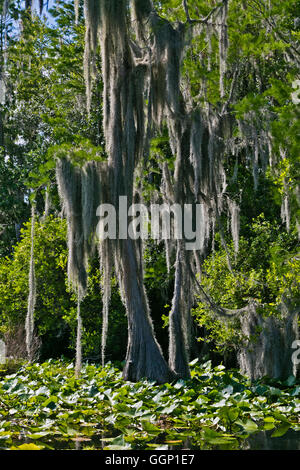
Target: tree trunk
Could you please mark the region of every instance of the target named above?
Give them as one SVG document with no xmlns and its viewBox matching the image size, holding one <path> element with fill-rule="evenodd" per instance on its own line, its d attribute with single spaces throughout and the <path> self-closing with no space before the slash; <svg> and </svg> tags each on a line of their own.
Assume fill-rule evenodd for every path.
<svg viewBox="0 0 300 470">
<path fill-rule="evenodd" d="M 132 381 L 138 381 L 145 378 L 160 383 L 168 382 L 174 378 L 164 358 L 160 347 L 155 337 L 154 331 L 150 316 L 147 298 L 144 286 L 142 274 L 137 260 L 135 242 L 130 239 L 119 242 L 117 257 L 120 284 L 126 307 L 128 319 L 128 342 L 126 358 L 126 362 L 123 373 L 124 379 Z"/>
<path fill-rule="evenodd" d="M 255 433 L 249 436 L 245 443 L 247 447 L 243 450 L 272 450 L 276 451 L 295 450 L 300 450 L 299 433 L 291 429 L 289 429 L 286 434 L 279 439 L 271 437 L 273 431 L 260 431 L 259 433 Z"/>
<path fill-rule="evenodd" d="M 189 358 L 189 335 L 190 323 L 189 296 L 190 288 L 185 284 L 189 283 L 189 276 L 186 275 L 185 270 L 186 266 L 184 256 L 184 247 L 182 241 L 178 241 L 176 261 L 175 278 L 173 301 L 169 322 L 169 365 L 172 371 L 182 378 L 186 379 L 190 379 Z"/>
<path fill-rule="evenodd" d="M 292 344 L 294 340 L 298 338 L 298 334 L 297 315 L 287 313 L 282 320 L 274 316 L 263 318 L 253 307 L 248 313 L 242 316 L 241 321 L 242 332 L 250 341 L 239 351 L 238 356 L 241 372 L 247 375 L 253 380 L 267 376 L 283 380 L 287 379 L 289 376 L 296 375 L 296 366 L 292 361 Z"/>
</svg>

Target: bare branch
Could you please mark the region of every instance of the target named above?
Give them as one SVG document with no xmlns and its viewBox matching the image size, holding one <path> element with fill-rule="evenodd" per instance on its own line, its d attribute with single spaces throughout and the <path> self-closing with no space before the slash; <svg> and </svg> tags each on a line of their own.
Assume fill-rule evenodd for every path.
<svg viewBox="0 0 300 470">
<path fill-rule="evenodd" d="M 184 8 L 188 24 L 189 23 L 191 23 L 191 19 L 189 13 L 188 5 L 187 4 L 187 0 L 183 0 L 183 8 Z"/>
<path fill-rule="evenodd" d="M 230 90 L 228 98 L 222 107 L 221 116 L 223 116 L 226 112 L 230 103 L 231 103 L 233 96 L 233 92 L 234 92 L 237 81 L 237 79 L 239 75 L 239 69 L 237 65 L 234 70 L 234 72 Z"/>
<path fill-rule="evenodd" d="M 201 300 L 209 306 L 217 317 L 221 317 L 229 319 L 239 316 L 241 314 L 248 312 L 251 307 L 261 307 L 264 305 L 259 303 L 253 299 L 249 299 L 249 302 L 246 306 L 239 309 L 229 309 L 216 304 L 209 294 L 208 294 L 200 283 L 195 275 L 189 266 L 191 278 L 195 281 L 201 296 Z M 300 312 L 300 306 L 293 309 L 290 307 L 288 299 L 283 295 L 281 301 L 280 305 L 285 307 L 288 312 L 288 318 L 292 318 Z"/>
<path fill-rule="evenodd" d="M 220 317 L 231 318 L 235 317 L 248 311 L 251 306 L 257 305 L 254 300 L 250 300 L 249 304 L 244 307 L 240 309 L 230 309 L 222 307 L 216 304 L 210 296 L 204 289 L 195 276 L 192 271 L 190 267 L 190 273 L 198 288 L 201 294 L 201 298 L 213 311 L 216 315 Z"/>
<path fill-rule="evenodd" d="M 189 12 L 189 9 L 187 4 L 187 0 L 182 0 L 183 7 L 186 15 L 187 21 L 187 23 L 192 24 L 203 24 L 207 23 L 212 16 L 218 9 L 222 8 L 222 5 L 223 1 L 220 5 L 220 3 L 215 6 L 206 17 L 198 19 L 191 19 Z"/>
</svg>

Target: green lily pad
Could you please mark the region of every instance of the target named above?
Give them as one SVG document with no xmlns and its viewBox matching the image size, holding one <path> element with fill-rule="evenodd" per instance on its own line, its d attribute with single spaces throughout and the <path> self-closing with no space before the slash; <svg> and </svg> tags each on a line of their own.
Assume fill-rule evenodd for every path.
<svg viewBox="0 0 300 470">
<path fill-rule="evenodd" d="M 271 436 L 272 438 L 276 437 L 280 437 L 284 435 L 290 428 L 290 424 L 286 423 L 284 423 L 273 432 Z"/>
<path fill-rule="evenodd" d="M 41 450 L 45 447 L 44 446 L 40 446 L 33 444 L 35 443 L 31 443 L 29 444 L 23 444 L 19 446 L 13 446 L 12 445 L 11 450 L 31 450 L 29 451 L 36 450 Z"/>
</svg>

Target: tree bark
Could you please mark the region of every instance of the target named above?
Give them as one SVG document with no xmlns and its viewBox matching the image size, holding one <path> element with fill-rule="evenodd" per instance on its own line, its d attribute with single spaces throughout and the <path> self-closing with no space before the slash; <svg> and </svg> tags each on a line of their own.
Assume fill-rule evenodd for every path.
<svg viewBox="0 0 300 470">
<path fill-rule="evenodd" d="M 288 313 L 281 319 L 271 316 L 264 318 L 258 312 L 257 314 L 254 307 L 241 317 L 241 326 L 242 332 L 249 340 L 245 346 L 238 352 L 238 356 L 241 372 L 247 375 L 253 380 L 267 376 L 278 379 L 284 380 L 297 373 L 296 366 L 292 361 L 292 356 L 293 352 L 292 345 L 293 341 L 298 338 L 298 332 L 297 315 Z"/>
<path fill-rule="evenodd" d="M 185 271 L 184 249 L 182 241 L 178 241 L 175 270 L 175 278 L 174 291 L 171 314 L 169 320 L 169 365 L 172 371 L 179 377 L 186 379 L 190 379 L 189 358 L 189 340 L 190 320 L 189 297 L 190 288 L 185 284 L 189 283 L 189 275 Z"/>
<path fill-rule="evenodd" d="M 155 337 L 154 331 L 150 316 L 147 298 L 141 273 L 136 255 L 136 249 L 134 240 L 129 239 L 127 240 L 119 241 L 118 258 L 120 283 L 124 298 L 128 319 L 128 342 L 125 367 L 124 366 L 123 377 L 127 380 L 134 381 L 138 381 L 145 378 L 160 383 L 168 382 L 175 378 L 168 366 L 164 358 L 160 347 Z"/>
</svg>

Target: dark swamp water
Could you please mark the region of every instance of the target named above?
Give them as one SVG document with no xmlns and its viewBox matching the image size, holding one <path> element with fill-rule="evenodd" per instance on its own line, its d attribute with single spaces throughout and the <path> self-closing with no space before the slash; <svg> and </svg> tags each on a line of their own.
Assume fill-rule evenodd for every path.
<svg viewBox="0 0 300 470">
<path fill-rule="evenodd" d="M 294 431 L 289 429 L 284 436 L 278 437 L 271 437 L 273 431 L 262 431 L 254 434 L 243 440 L 236 440 L 234 444 L 220 445 L 212 445 L 207 443 L 203 439 L 198 442 L 189 438 L 177 443 L 168 444 L 162 435 L 152 442 L 153 447 L 146 450 L 154 450 L 160 448 L 166 450 L 260 450 L 300 450 L 300 431 Z M 89 437 L 75 437 L 70 438 L 54 437 L 46 439 L 34 440 L 23 438 L 13 441 L 12 446 L 19 446 L 23 444 L 28 444 L 33 443 L 45 450 L 102 450 L 108 447 L 111 442 L 107 435 L 100 434 Z M 144 450 L 146 446 L 138 445 L 129 446 L 127 450 Z"/>
</svg>

